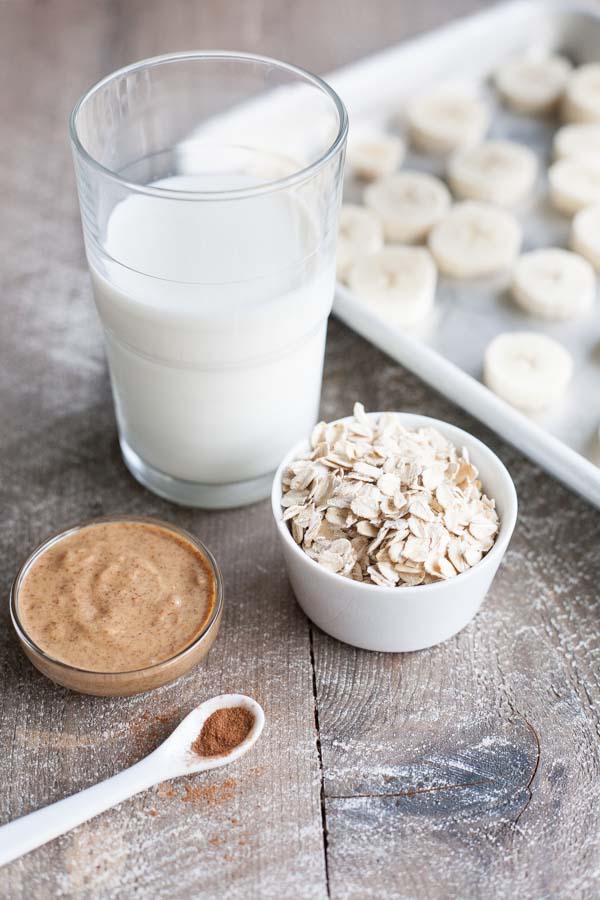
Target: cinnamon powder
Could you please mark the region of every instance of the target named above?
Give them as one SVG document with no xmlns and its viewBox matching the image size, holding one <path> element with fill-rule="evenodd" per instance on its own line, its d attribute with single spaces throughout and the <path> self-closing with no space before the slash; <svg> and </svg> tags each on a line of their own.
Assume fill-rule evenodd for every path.
<svg viewBox="0 0 600 900">
<path fill-rule="evenodd" d="M 211 714 L 205 722 L 200 733 L 191 746 L 192 751 L 203 757 L 213 757 L 227 754 L 244 741 L 254 724 L 255 718 L 252 712 L 242 707 L 220 708 Z"/>
<path fill-rule="evenodd" d="M 225 804 L 235 796 L 236 780 L 232 778 L 229 778 L 224 781 L 216 784 L 200 785 L 185 785 L 185 792 L 182 798 L 182 802 L 189 804 L 200 804 L 204 806 L 217 807 Z"/>
</svg>

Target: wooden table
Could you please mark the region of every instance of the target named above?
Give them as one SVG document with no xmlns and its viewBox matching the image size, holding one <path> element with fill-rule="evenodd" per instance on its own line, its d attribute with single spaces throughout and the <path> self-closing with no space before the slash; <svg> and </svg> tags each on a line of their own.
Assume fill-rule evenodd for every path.
<svg viewBox="0 0 600 900">
<path fill-rule="evenodd" d="M 358 397 L 371 409 L 404 408 L 447 419 L 481 436 L 505 461 L 516 481 L 521 507 L 519 524 L 501 572 L 477 621 L 441 647 L 410 655 L 373 654 L 346 647 L 311 627 L 293 602 L 266 503 L 218 514 L 177 508 L 148 494 L 129 477 L 119 456 L 101 334 L 90 297 L 67 136 L 67 114 L 80 92 L 100 76 L 133 59 L 190 47 L 231 47 L 274 55 L 322 72 L 479 5 L 478 0 L 365 0 L 248 0 L 81 2 L 74 0 L 1 0 L 0 5 L 1 120 L 0 169 L 3 227 L 0 234 L 2 409 L 0 440 L 2 590 L 5 599 L 16 568 L 36 541 L 81 518 L 110 513 L 144 513 L 180 523 L 200 535 L 217 554 L 225 574 L 227 603 L 221 635 L 207 662 L 175 684 L 146 696 L 112 701 L 78 696 L 50 684 L 29 665 L 15 641 L 3 603 L 0 784 L 1 821 L 9 820 L 108 777 L 151 751 L 187 711 L 207 696 L 238 688 L 263 702 L 269 724 L 256 750 L 232 770 L 186 779 L 146 793 L 0 871 L 2 898 L 258 898 L 593 897 L 600 891 L 599 802 L 599 652 L 600 516 L 502 441 L 334 320 L 330 327 L 322 407 L 324 418 L 347 414 Z"/>
</svg>

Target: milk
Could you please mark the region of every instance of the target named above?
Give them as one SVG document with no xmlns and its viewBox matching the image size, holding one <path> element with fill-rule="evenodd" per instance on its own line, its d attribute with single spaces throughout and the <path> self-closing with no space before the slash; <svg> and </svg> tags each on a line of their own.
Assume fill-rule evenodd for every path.
<svg viewBox="0 0 600 900">
<path fill-rule="evenodd" d="M 193 200 L 158 199 L 150 194 L 136 194 L 118 203 L 108 217 L 101 254 L 87 241 L 96 304 L 104 327 L 123 452 L 133 451 L 146 467 L 180 480 L 209 485 L 223 485 L 255 479 L 272 472 L 291 445 L 308 434 L 317 417 L 327 318 L 331 307 L 334 286 L 333 237 L 320 238 L 304 203 L 289 191 L 276 191 L 247 199 Z M 199 176 L 175 176 L 156 183 L 172 190 L 232 189 L 252 184 L 247 176 L 211 175 L 209 185 Z"/>
</svg>

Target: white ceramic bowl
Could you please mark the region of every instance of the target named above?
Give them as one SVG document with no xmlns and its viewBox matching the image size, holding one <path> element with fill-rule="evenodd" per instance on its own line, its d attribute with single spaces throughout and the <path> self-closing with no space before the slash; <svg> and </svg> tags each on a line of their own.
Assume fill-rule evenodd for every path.
<svg viewBox="0 0 600 900">
<path fill-rule="evenodd" d="M 275 475 L 272 492 L 272 508 L 290 581 L 299 604 L 310 619 L 324 631 L 343 642 L 369 650 L 395 652 L 413 651 L 433 646 L 451 637 L 467 625 L 477 612 L 488 590 L 509 543 L 517 518 L 517 497 L 513 482 L 506 468 L 494 453 L 480 441 L 462 429 L 429 417 L 405 413 L 396 413 L 400 422 L 407 427 L 433 426 L 458 447 L 465 446 L 480 474 L 484 492 L 496 501 L 500 522 L 499 533 L 493 546 L 478 564 L 453 579 L 426 585 L 389 588 L 354 581 L 332 572 L 315 562 L 299 548 L 282 518 L 281 495 L 282 473 L 292 461 L 307 449 L 307 442 L 298 443 L 286 456 Z"/>
</svg>

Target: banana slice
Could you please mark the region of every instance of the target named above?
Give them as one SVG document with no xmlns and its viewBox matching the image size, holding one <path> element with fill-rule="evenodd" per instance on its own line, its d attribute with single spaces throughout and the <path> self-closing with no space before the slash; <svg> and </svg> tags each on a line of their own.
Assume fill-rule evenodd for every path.
<svg viewBox="0 0 600 900">
<path fill-rule="evenodd" d="M 413 243 L 423 240 L 432 228 L 443 216 L 449 207 L 451 200 L 450 193 L 442 181 L 432 175 L 407 170 L 389 176 L 373 183 L 364 191 L 364 203 L 380 216 L 383 222 L 385 235 L 388 240 L 403 243 Z"/>
<path fill-rule="evenodd" d="M 486 106 L 478 96 L 466 89 L 442 87 L 415 99 L 408 109 L 408 122 L 410 138 L 416 147 L 428 153 L 447 153 L 479 142 L 484 136 L 489 126 L 489 113 Z"/>
<path fill-rule="evenodd" d="M 336 263 L 338 280 L 345 281 L 352 265 L 358 257 L 374 253 L 382 249 L 384 243 L 383 234 L 383 228 L 380 220 L 373 212 L 358 205 L 347 204 L 342 206 L 340 211 Z"/>
<path fill-rule="evenodd" d="M 350 289 L 366 302 L 370 309 L 390 324 L 404 328 L 414 326 L 425 318 L 433 306 L 437 278 L 435 265 L 428 251 L 424 248 L 401 246 L 388 246 L 377 253 L 357 260 L 350 270 L 348 281 Z"/>
<path fill-rule="evenodd" d="M 573 158 L 566 158 L 558 161 L 551 166 L 548 171 L 548 176 L 551 202 L 558 211 L 569 216 L 588 206 L 600 203 L 600 160 Z"/>
<path fill-rule="evenodd" d="M 541 57 L 523 56 L 511 59 L 499 68 L 495 74 L 495 84 L 505 103 L 517 112 L 534 115 L 548 113 L 554 108 L 562 94 L 573 66 L 566 58 L 556 55 Z"/>
<path fill-rule="evenodd" d="M 594 303 L 596 292 L 596 282 L 594 270 L 589 262 L 572 252 L 558 248 L 546 248 L 529 252 L 520 256 L 514 268 L 511 286 L 511 292 L 517 304 L 527 312 L 547 320 L 566 320 L 576 318 L 590 311 Z"/>
<path fill-rule="evenodd" d="M 355 136 L 350 135 L 347 146 L 346 161 L 351 173 L 362 179 L 370 181 L 391 174 L 400 166 L 405 154 L 405 144 L 398 136 L 382 133 L 376 133 L 368 134 L 364 133 Z"/>
<path fill-rule="evenodd" d="M 562 105 L 562 115 L 566 122 L 600 122 L 600 63 L 592 63 L 577 68 L 570 77 L 567 83 Z"/>
<path fill-rule="evenodd" d="M 448 276 L 459 278 L 475 278 L 495 274 L 511 267 L 519 251 L 522 238 L 521 227 L 513 215 L 496 207 L 471 201 L 455 204 L 446 217 L 432 230 L 429 238 L 429 247 L 440 270 Z"/>
<path fill-rule="evenodd" d="M 564 126 L 557 131 L 553 143 L 553 151 L 556 159 L 565 158 L 576 158 L 600 160 L 600 124 L 592 123 L 578 123 Z"/>
<path fill-rule="evenodd" d="M 576 214 L 572 222 L 570 240 L 570 245 L 572 249 L 586 259 L 600 273 L 600 205 L 584 208 Z"/>
<path fill-rule="evenodd" d="M 459 152 L 450 159 L 447 171 L 449 183 L 454 194 L 461 198 L 479 200 L 505 206 L 514 206 L 532 191 L 537 175 L 537 159 L 534 153 L 526 147 L 515 142 L 504 140 L 488 140 L 476 146 Z"/>
<path fill-rule="evenodd" d="M 512 405 L 526 412 L 538 412 L 557 402 L 565 393 L 572 375 L 573 363 L 570 353 L 557 341 L 543 334 L 532 332 L 508 332 L 499 335 L 491 341 L 484 354 L 484 382 L 493 392 Z"/>
</svg>

